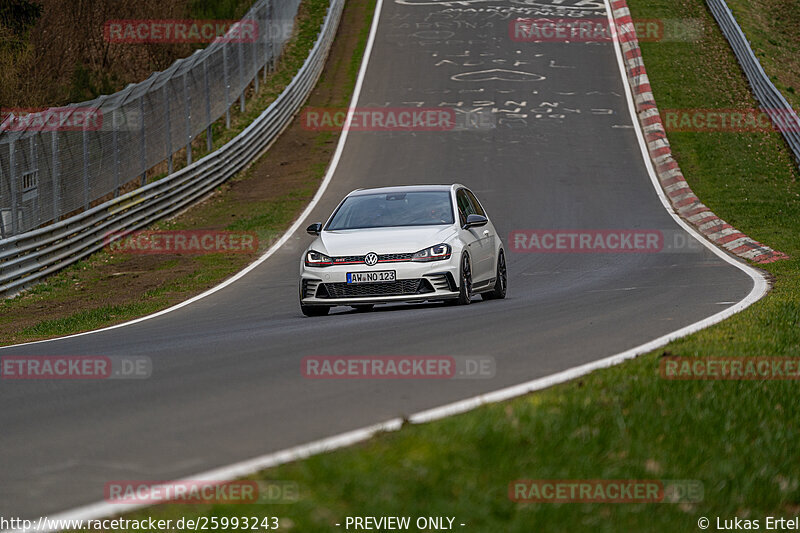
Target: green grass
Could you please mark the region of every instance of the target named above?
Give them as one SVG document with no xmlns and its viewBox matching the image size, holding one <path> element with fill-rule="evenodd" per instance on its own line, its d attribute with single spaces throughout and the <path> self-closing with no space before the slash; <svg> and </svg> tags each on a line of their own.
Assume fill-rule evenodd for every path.
<svg viewBox="0 0 800 533">
<path fill-rule="evenodd" d="M 147 301 L 136 302 L 125 305 L 115 306 L 105 306 L 76 313 L 68 317 L 43 321 L 21 331 L 21 335 L 32 338 L 46 336 L 66 335 L 78 331 L 99 328 L 111 322 L 122 321 L 134 318 L 157 311 L 164 303 L 152 299 Z"/>
<path fill-rule="evenodd" d="M 778 132 L 766 134 L 758 133 L 737 134 L 725 133 L 667 132 L 674 153 L 694 191 L 715 213 L 734 226 L 756 239 L 793 256 L 798 253 L 797 222 L 800 218 L 800 171 L 782 136 Z M 657 104 L 662 111 L 669 109 L 756 108 L 757 104 L 729 46 L 702 2 L 693 0 L 681 3 L 679 10 L 677 0 L 653 0 L 645 2 L 635 0 L 629 3 L 635 18 L 701 18 L 707 31 L 705 39 L 697 43 L 641 43 L 649 77 L 654 79 L 653 88 Z M 702 61 L 697 63 L 686 59 L 702 57 Z M 797 39 L 797 26 L 792 29 Z"/>
<path fill-rule="evenodd" d="M 399 433 L 381 435 L 369 443 L 270 470 L 257 477 L 268 480 L 294 480 L 303 488 L 299 504 L 261 507 L 219 506 L 196 508 L 174 505 L 147 509 L 132 516 L 176 517 L 183 516 L 278 516 L 296 532 L 337 532 L 333 524 L 349 516 L 455 516 L 458 523 L 468 524 L 464 531 L 492 532 L 569 531 L 691 531 L 699 516 L 759 516 L 796 513 L 798 472 L 797 455 L 786 446 L 800 438 L 798 427 L 786 424 L 796 383 L 727 383 L 722 386 L 694 381 L 677 384 L 656 378 L 656 357 L 646 357 L 574 382 L 505 404 L 498 404 L 432 424 L 408 426 Z M 516 504 L 507 498 L 508 483 L 519 478 L 546 479 L 695 479 L 704 482 L 704 501 L 697 504 Z M 763 405 L 735 400 L 754 396 L 766 398 L 773 413 L 763 413 Z M 720 416 L 718 403 L 739 405 Z"/>
<path fill-rule="evenodd" d="M 13 311 L 23 305 L 28 305 L 31 300 L 41 303 L 59 303 L 72 297 L 70 292 L 75 282 L 79 281 L 79 273 L 81 276 L 80 280 L 87 281 L 97 281 L 100 277 L 92 275 L 86 277 L 82 275 L 87 271 L 92 271 L 93 264 L 103 263 L 118 265 L 124 264 L 128 257 L 123 255 L 112 256 L 104 251 L 99 251 L 89 258 L 80 261 L 61 271 L 49 277 L 44 281 L 32 287 L 16 297 L 0 300 L 0 309 L 4 312 L 0 317 L 0 323 L 14 320 Z"/>
<path fill-rule="evenodd" d="M 758 240 L 789 254 L 793 258 L 764 266 L 775 278 L 775 287 L 767 297 L 728 320 L 624 364 L 594 373 L 573 382 L 430 424 L 404 427 L 401 431 L 378 436 L 369 442 L 262 472 L 256 478 L 297 481 L 303 489 L 300 503 L 280 506 L 161 506 L 132 513 L 131 517 L 228 516 L 279 516 L 283 530 L 307 533 L 344 530 L 332 525 L 348 516 L 454 516 L 464 531 L 492 532 L 635 531 L 696 531 L 699 517 L 758 519 L 763 529 L 766 515 L 793 517 L 800 513 L 800 420 L 797 407 L 798 383 L 789 381 L 667 381 L 659 377 L 659 358 L 664 354 L 687 357 L 724 356 L 800 356 L 800 175 L 780 137 L 774 134 L 673 133 L 668 136 L 693 190 L 720 216 Z M 660 108 L 754 107 L 744 77 L 701 0 L 629 0 L 635 18 L 702 18 L 711 30 L 700 43 L 650 43 L 643 46 L 644 59 Z M 691 479 L 703 482 L 705 499 L 698 503 L 668 504 L 521 504 L 508 501 L 508 483 L 518 479 Z M 797 38 L 798 27 L 783 28 Z"/>
<path fill-rule="evenodd" d="M 756 56 L 761 63 L 771 80 L 782 93 L 794 109 L 800 109 L 800 41 L 797 37 L 797 28 L 800 24 L 800 11 L 796 3 L 779 0 L 726 0 L 746 35 Z"/>
</svg>

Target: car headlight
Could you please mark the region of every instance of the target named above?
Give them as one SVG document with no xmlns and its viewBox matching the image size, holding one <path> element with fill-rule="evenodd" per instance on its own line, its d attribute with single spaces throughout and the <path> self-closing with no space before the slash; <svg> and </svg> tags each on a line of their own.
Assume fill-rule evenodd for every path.
<svg viewBox="0 0 800 533">
<path fill-rule="evenodd" d="M 421 262 L 444 260 L 449 259 L 451 255 L 451 246 L 447 244 L 439 244 L 416 252 L 412 258 L 412 261 Z"/>
<path fill-rule="evenodd" d="M 333 263 L 331 258 L 326 255 L 313 250 L 311 250 L 306 253 L 305 262 L 305 266 L 316 267 L 320 267 L 331 266 Z"/>
</svg>

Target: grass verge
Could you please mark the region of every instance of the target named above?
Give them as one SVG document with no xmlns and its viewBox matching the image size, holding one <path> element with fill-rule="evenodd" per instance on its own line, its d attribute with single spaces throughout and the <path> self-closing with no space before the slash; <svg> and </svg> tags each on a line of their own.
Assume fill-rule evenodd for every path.
<svg viewBox="0 0 800 533">
<path fill-rule="evenodd" d="M 800 11 L 796 3 L 779 0 L 726 0 L 748 39 L 754 52 L 771 80 L 787 99 L 794 109 L 800 109 L 800 40 L 797 36 L 797 28 L 800 24 Z"/>
<path fill-rule="evenodd" d="M 665 355 L 689 357 L 726 356 L 800 356 L 800 180 L 787 148 L 777 134 L 671 133 L 669 141 L 694 191 L 715 213 L 754 238 L 789 254 L 793 258 L 765 266 L 775 278 L 775 288 L 768 296 L 735 317 L 617 367 L 595 372 L 578 380 L 505 403 L 487 406 L 466 414 L 380 436 L 367 443 L 261 472 L 254 479 L 296 481 L 301 487 L 301 501 L 289 506 L 159 506 L 128 515 L 132 518 L 279 516 L 282 531 L 318 532 L 344 530 L 333 525 L 349 516 L 450 516 L 467 531 L 493 532 L 568 531 L 696 531 L 699 518 L 708 517 L 714 531 L 718 520 L 751 519 L 766 529 L 766 516 L 795 517 L 800 511 L 800 431 L 796 381 L 666 381 L 659 376 L 659 359 Z M 643 53 L 658 104 L 663 108 L 754 107 L 754 102 L 734 57 L 701 0 L 629 0 L 634 18 L 701 18 L 709 30 L 698 43 L 644 43 Z M 702 502 L 675 504 L 518 504 L 508 500 L 508 483 L 518 479 L 630 479 L 699 480 L 705 489 Z M 797 25 L 782 28 L 797 39 Z"/>
</svg>

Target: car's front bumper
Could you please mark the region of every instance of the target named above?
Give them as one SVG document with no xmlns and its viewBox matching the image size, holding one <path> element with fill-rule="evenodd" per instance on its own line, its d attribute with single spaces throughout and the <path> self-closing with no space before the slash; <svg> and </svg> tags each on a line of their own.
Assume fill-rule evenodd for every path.
<svg viewBox="0 0 800 533">
<path fill-rule="evenodd" d="M 300 298 L 303 305 L 319 305 L 323 306 L 358 305 L 400 302 L 417 302 L 453 299 L 458 297 L 459 261 L 453 257 L 445 261 L 381 263 L 372 267 L 361 264 L 337 265 L 325 267 L 302 267 L 300 283 Z M 347 272 L 358 272 L 383 271 L 392 270 L 396 271 L 396 281 L 358 284 L 347 284 Z"/>
</svg>

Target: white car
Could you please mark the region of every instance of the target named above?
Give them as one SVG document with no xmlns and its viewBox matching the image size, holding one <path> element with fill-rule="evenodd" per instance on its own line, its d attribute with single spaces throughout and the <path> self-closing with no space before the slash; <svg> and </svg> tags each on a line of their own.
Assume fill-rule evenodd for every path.
<svg viewBox="0 0 800 533">
<path fill-rule="evenodd" d="M 376 304 L 399 302 L 446 301 L 467 305 L 475 293 L 485 299 L 503 299 L 506 294 L 507 280 L 506 265 L 502 243 L 484 209 L 473 193 L 461 184 L 447 185 L 404 186 L 356 190 L 346 196 L 324 226 L 320 223 L 311 224 L 306 231 L 316 237 L 301 258 L 299 292 L 302 312 L 308 316 L 326 315 L 332 306 L 348 306 L 368 311 Z"/>
</svg>

